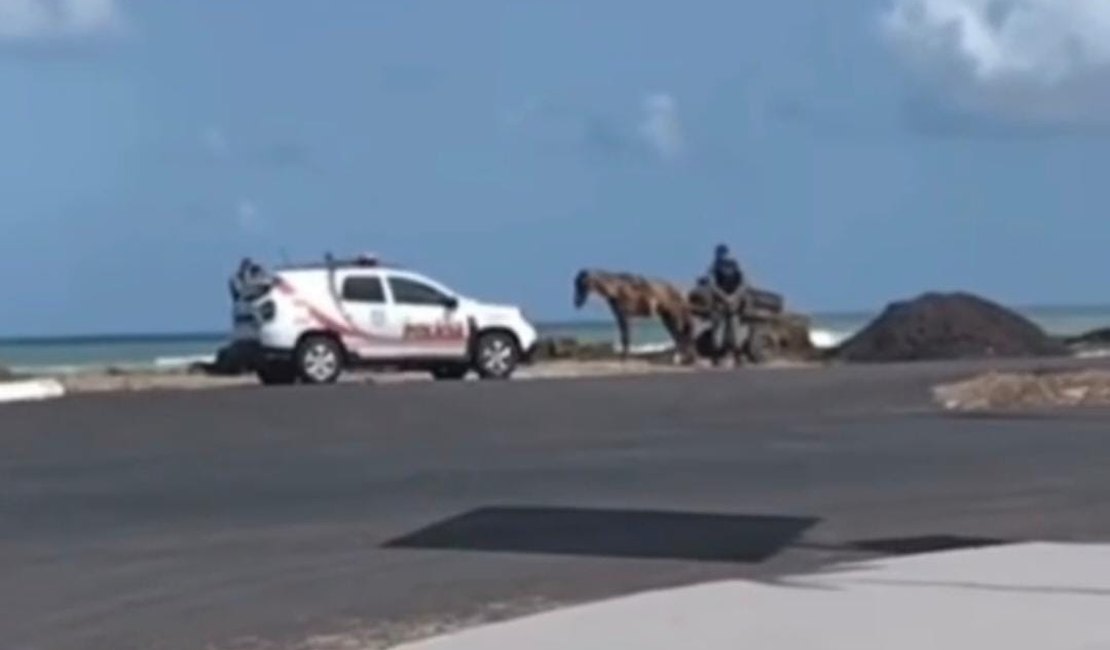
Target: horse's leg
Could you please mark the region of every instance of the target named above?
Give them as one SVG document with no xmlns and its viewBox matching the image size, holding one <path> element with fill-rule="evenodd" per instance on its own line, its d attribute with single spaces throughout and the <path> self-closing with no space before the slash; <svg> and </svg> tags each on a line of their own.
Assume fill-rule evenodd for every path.
<svg viewBox="0 0 1110 650">
<path fill-rule="evenodd" d="M 681 357 L 683 363 L 690 364 L 696 363 L 697 356 L 695 348 L 694 333 L 694 323 L 692 315 L 689 311 L 684 311 L 679 314 L 677 327 L 679 334 L 679 350 Z"/>
<path fill-rule="evenodd" d="M 672 339 L 674 346 L 674 363 L 677 364 L 682 362 L 686 354 L 686 335 L 684 326 L 679 316 L 669 311 L 663 310 L 659 314 L 661 320 L 666 330 Z"/>
<path fill-rule="evenodd" d="M 628 316 L 622 308 L 614 302 L 611 306 L 618 328 L 620 339 L 620 356 L 622 360 L 626 360 L 630 352 L 630 329 Z"/>
<path fill-rule="evenodd" d="M 712 344 L 711 357 L 712 365 L 715 367 L 720 365 L 722 357 L 722 351 L 725 346 L 723 310 L 720 299 L 715 293 L 712 299 L 709 317 L 709 330 L 711 334 L 710 340 Z"/>
<path fill-rule="evenodd" d="M 731 300 L 726 305 L 727 312 L 726 321 L 726 336 L 725 353 L 730 356 L 733 367 L 740 365 L 742 360 L 742 350 L 741 343 L 738 338 L 739 334 L 739 317 L 735 310 L 734 305 Z"/>
</svg>

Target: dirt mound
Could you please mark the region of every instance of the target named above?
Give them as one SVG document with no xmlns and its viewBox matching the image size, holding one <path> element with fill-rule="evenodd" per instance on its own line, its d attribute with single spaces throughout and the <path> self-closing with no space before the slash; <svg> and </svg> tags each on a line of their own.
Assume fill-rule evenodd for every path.
<svg viewBox="0 0 1110 650">
<path fill-rule="evenodd" d="M 1033 357 L 1066 353 L 1066 348 L 1046 334 L 1039 326 L 1020 315 L 986 299 L 965 293 L 927 293 L 913 300 L 890 304 L 877 319 L 838 348 L 833 356 L 844 361 L 869 362 L 998 357 Z"/>
<path fill-rule="evenodd" d="M 533 361 L 540 362 L 563 361 L 586 362 L 615 361 L 622 357 L 613 343 L 594 341 L 583 341 L 570 337 L 561 338 L 540 338 L 532 357 Z M 669 346 L 662 349 L 646 351 L 633 350 L 630 354 L 630 358 L 642 362 L 669 364 L 674 362 L 674 348 Z"/>
<path fill-rule="evenodd" d="M 617 359 L 619 355 L 612 343 L 598 342 L 585 342 L 569 337 L 562 338 L 545 338 L 538 341 L 532 360 L 539 361 L 568 360 L 604 360 Z"/>
<path fill-rule="evenodd" d="M 1064 342 L 1070 349 L 1080 352 L 1092 350 L 1102 350 L 1110 348 L 1110 327 L 1092 330 L 1077 336 L 1066 338 Z"/>
<path fill-rule="evenodd" d="M 933 391 L 935 399 L 947 410 L 962 411 L 980 411 L 1094 406 L 1103 407 L 1110 405 L 1110 372 L 1102 370 L 1083 370 L 1070 372 L 1037 372 L 1012 374 L 1002 373 L 990 373 L 964 381 L 935 387 Z"/>
</svg>

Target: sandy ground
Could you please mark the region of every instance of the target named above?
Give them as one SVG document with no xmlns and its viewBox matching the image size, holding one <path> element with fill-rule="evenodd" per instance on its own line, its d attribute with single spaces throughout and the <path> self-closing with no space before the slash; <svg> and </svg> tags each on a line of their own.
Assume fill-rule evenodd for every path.
<svg viewBox="0 0 1110 650">
<path fill-rule="evenodd" d="M 258 380 L 252 375 L 223 377 L 177 371 L 95 371 L 53 377 L 62 382 L 69 394 L 158 390 L 201 390 L 258 385 Z M 558 361 L 544 362 L 521 368 L 514 378 L 522 380 L 615 376 L 695 372 L 709 370 L 706 366 L 674 366 L 641 360 L 634 359 L 626 361 Z M 365 383 L 384 384 L 432 380 L 426 373 L 358 372 L 345 373 L 340 381 L 344 383 Z M 813 367 L 813 364 L 781 362 L 764 365 L 759 368 Z"/>
<path fill-rule="evenodd" d="M 963 381 L 939 385 L 934 390 L 934 398 L 946 410 L 967 412 L 1001 410 L 1038 409 L 1072 407 L 1110 407 L 1110 371 L 1103 369 L 1084 369 L 1080 370 L 1042 372 L 989 372 Z"/>
</svg>

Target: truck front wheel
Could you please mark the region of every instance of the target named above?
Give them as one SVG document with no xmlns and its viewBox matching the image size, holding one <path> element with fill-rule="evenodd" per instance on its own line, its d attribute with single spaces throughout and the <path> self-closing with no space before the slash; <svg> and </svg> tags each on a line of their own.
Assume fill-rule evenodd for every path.
<svg viewBox="0 0 1110 650">
<path fill-rule="evenodd" d="M 519 364 L 521 356 L 520 347 L 514 337 L 507 333 L 499 331 L 481 333 L 475 346 L 474 361 L 475 368 L 480 378 L 485 379 L 507 379 L 512 376 Z"/>
</svg>

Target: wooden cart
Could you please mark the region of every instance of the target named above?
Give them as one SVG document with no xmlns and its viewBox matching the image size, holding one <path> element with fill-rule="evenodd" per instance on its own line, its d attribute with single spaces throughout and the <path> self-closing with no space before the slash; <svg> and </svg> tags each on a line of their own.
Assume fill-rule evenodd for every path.
<svg viewBox="0 0 1110 650">
<path fill-rule="evenodd" d="M 764 363 L 777 360 L 793 359 L 798 360 L 810 358 L 816 353 L 809 337 L 810 322 L 807 317 L 785 311 L 785 302 L 781 294 L 756 288 L 748 288 L 743 297 L 739 299 L 738 312 L 741 339 L 738 343 L 742 354 L 753 363 Z M 688 298 L 695 320 L 695 339 L 698 356 L 710 358 L 720 358 L 722 351 L 718 349 L 717 337 L 712 328 L 713 291 L 707 282 L 702 281 L 691 291 Z"/>
</svg>

